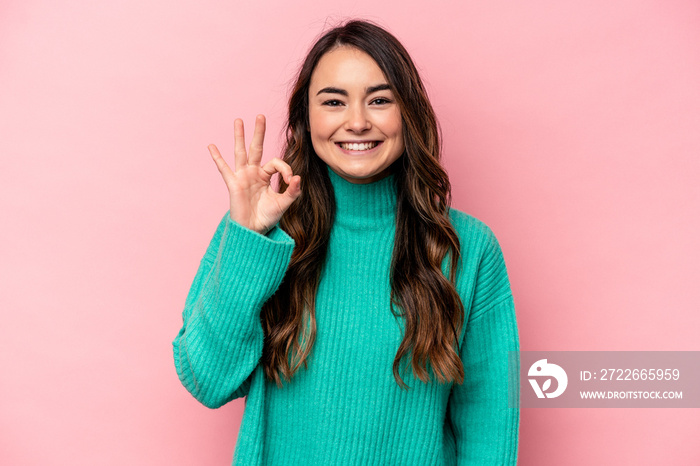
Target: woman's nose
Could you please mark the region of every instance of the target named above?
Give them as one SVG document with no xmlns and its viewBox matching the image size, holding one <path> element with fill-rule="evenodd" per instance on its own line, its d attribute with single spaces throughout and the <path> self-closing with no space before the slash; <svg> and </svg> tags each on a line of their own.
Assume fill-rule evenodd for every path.
<svg viewBox="0 0 700 466">
<path fill-rule="evenodd" d="M 360 106 L 355 106 L 348 109 L 346 122 L 345 126 L 347 130 L 355 132 L 363 132 L 371 128 L 371 124 L 365 112 L 365 109 Z"/>
</svg>

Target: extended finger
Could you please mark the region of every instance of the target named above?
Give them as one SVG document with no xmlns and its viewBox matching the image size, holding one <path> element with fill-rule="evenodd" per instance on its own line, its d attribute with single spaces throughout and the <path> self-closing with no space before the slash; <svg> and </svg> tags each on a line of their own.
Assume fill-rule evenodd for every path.
<svg viewBox="0 0 700 466">
<path fill-rule="evenodd" d="M 209 151 L 221 174 L 226 182 L 233 174 L 230 168 L 220 154 L 217 147 L 213 143 L 208 146 Z"/>
<path fill-rule="evenodd" d="M 245 146 L 244 127 L 242 119 L 236 119 L 234 122 L 234 135 L 235 143 L 234 147 L 235 163 L 236 171 L 246 166 L 248 162 L 247 163 L 247 158 Z"/>
<path fill-rule="evenodd" d="M 266 121 L 264 115 L 257 115 L 255 123 L 255 127 L 248 155 L 248 164 L 253 165 L 259 165 L 262 157 L 264 136 L 266 125 Z"/>
</svg>

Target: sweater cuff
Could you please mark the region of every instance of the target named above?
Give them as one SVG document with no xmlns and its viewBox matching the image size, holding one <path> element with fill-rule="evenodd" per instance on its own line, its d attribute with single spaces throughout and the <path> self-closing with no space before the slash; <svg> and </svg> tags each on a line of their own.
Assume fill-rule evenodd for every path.
<svg viewBox="0 0 700 466">
<path fill-rule="evenodd" d="M 249 240 L 254 241 L 251 237 L 264 238 L 276 243 L 288 243 L 294 244 L 294 240 L 283 230 L 279 226 L 279 222 L 274 225 L 267 233 L 263 234 L 249 228 L 243 226 L 231 218 L 230 213 L 227 212 L 226 218 L 227 227 L 237 231 L 243 238 L 248 237 Z"/>
<path fill-rule="evenodd" d="M 276 290 L 283 278 L 292 255 L 295 244 L 294 240 L 276 224 L 267 234 L 263 235 L 236 222 L 227 213 L 216 256 L 208 258 L 214 263 L 214 276 L 221 287 L 222 298 L 228 301 L 235 299 L 240 302 L 248 300 L 260 305 Z"/>
</svg>

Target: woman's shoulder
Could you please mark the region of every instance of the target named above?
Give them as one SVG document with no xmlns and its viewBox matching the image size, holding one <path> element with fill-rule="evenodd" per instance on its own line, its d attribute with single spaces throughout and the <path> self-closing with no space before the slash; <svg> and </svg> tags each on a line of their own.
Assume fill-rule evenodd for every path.
<svg viewBox="0 0 700 466">
<path fill-rule="evenodd" d="M 488 297 L 492 294 L 500 296 L 510 292 L 508 277 L 503 252 L 494 232 L 485 222 L 471 215 L 457 209 L 450 208 L 449 215 L 460 241 L 460 257 L 463 262 L 464 270 L 468 272 L 458 279 L 465 283 L 476 284 L 478 276 L 484 277 L 481 281 L 481 289 L 488 291 Z M 483 290 L 474 299 L 476 303 L 487 301 L 492 298 L 486 298 Z"/>
<path fill-rule="evenodd" d="M 484 222 L 476 217 L 456 208 L 449 207 L 449 218 L 459 237 L 462 242 L 473 242 L 491 244 L 498 242 L 491 228 Z"/>
</svg>

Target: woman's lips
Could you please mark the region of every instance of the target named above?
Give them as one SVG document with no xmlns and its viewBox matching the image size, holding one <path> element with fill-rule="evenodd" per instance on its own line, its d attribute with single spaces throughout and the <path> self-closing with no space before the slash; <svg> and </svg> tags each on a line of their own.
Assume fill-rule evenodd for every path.
<svg viewBox="0 0 700 466">
<path fill-rule="evenodd" d="M 382 145 L 383 141 L 367 141 L 362 143 L 335 143 L 336 145 L 343 153 L 356 155 L 359 154 L 368 154 L 372 153 L 378 149 Z M 376 145 L 368 149 L 359 149 L 364 146 L 366 147 L 368 143 Z M 358 149 L 351 148 L 353 147 L 358 147 Z M 344 148 L 343 145 L 350 148 Z"/>
</svg>

